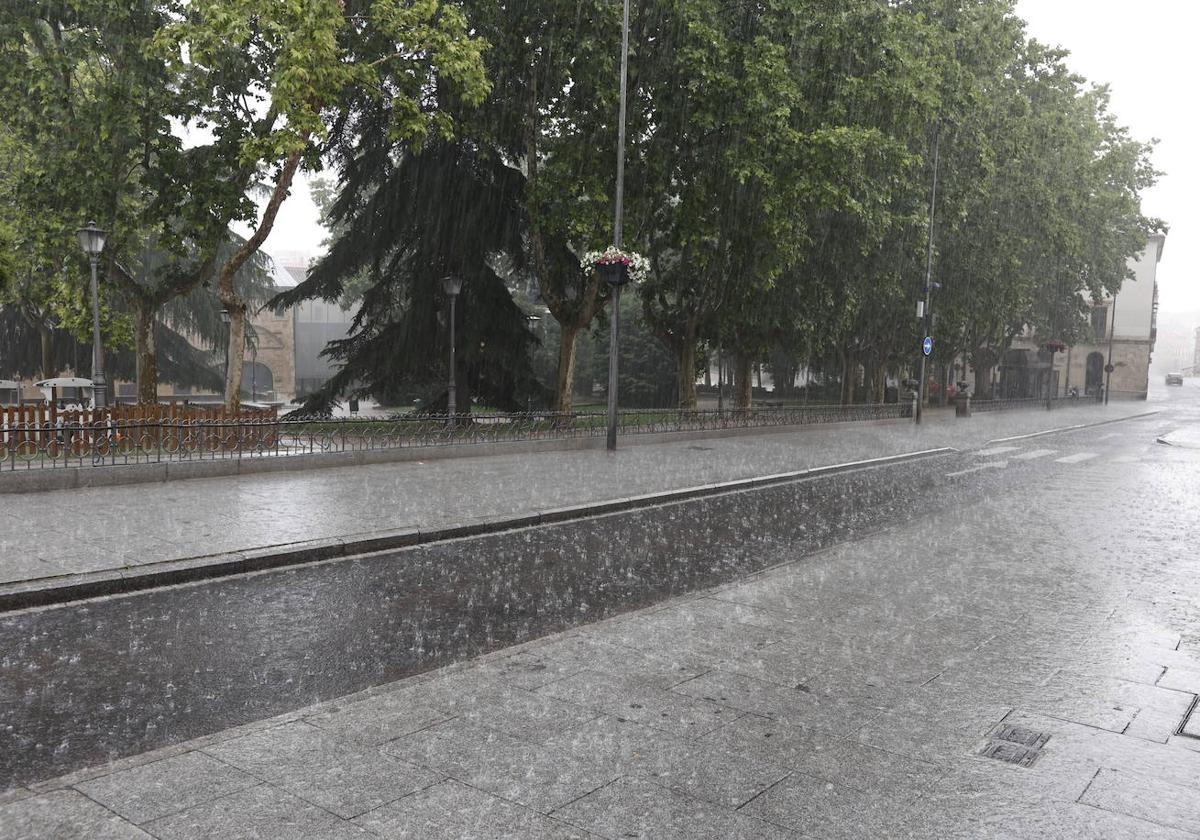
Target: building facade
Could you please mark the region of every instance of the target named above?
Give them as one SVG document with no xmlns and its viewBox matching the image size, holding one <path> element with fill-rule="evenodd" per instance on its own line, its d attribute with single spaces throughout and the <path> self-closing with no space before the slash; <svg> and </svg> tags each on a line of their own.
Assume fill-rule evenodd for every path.
<svg viewBox="0 0 1200 840">
<path fill-rule="evenodd" d="M 1041 348 L 1041 339 L 1029 334 L 1017 340 L 1006 355 L 999 372 L 999 397 L 1046 397 L 1047 391 L 1056 396 L 1066 395 L 1076 388 L 1081 396 L 1099 396 L 1108 388 L 1110 398 L 1145 399 L 1149 389 L 1149 374 L 1157 333 L 1158 287 L 1156 277 L 1165 242 L 1165 234 L 1152 234 L 1142 254 L 1131 262 L 1132 278 L 1125 281 L 1116 295 L 1094 304 L 1090 315 L 1094 341 L 1069 347 L 1066 351 L 1052 354 Z"/>
</svg>

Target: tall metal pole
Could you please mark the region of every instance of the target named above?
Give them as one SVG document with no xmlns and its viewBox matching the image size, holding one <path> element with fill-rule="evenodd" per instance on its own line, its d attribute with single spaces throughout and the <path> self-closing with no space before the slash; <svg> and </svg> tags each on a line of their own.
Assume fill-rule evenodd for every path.
<svg viewBox="0 0 1200 840">
<path fill-rule="evenodd" d="M 629 32 L 629 0 L 623 0 L 622 38 L 620 72 L 620 89 L 614 231 L 614 244 L 619 250 L 623 244 L 623 209 L 626 109 Z M 610 337 L 607 415 L 607 450 L 616 450 L 617 425 L 618 357 L 621 285 L 611 285 L 612 293 L 612 307 Z"/>
<path fill-rule="evenodd" d="M 724 383 L 723 378 L 724 367 L 723 350 L 719 345 L 718 350 L 718 412 L 723 414 L 723 387 Z"/>
<path fill-rule="evenodd" d="M 940 125 L 935 134 L 935 149 L 933 178 L 929 216 L 929 229 L 927 243 L 927 260 L 925 280 L 924 316 L 922 343 L 919 366 L 918 397 L 914 413 L 914 423 L 919 424 L 921 420 L 926 388 L 926 367 L 927 357 L 924 351 L 924 338 L 932 334 L 931 294 L 932 290 L 932 265 L 934 242 L 934 228 L 938 182 L 940 143 Z"/>
<path fill-rule="evenodd" d="M 448 425 L 451 429 L 455 427 L 456 404 L 455 350 L 455 314 L 456 294 L 450 294 L 449 334 L 450 340 L 449 365 L 448 396 L 447 410 L 448 416 Z"/>
<path fill-rule="evenodd" d="M 1105 369 L 1104 405 L 1108 405 L 1111 386 L 1111 378 L 1113 366 L 1112 362 L 1113 350 L 1113 338 L 1115 331 L 1115 317 L 1116 311 L 1117 297 L 1115 294 L 1113 298 L 1112 315 L 1112 323 L 1109 331 L 1108 352 L 1108 357 Z"/>
<path fill-rule="evenodd" d="M 93 398 L 94 404 L 97 409 L 104 409 L 107 405 L 107 389 L 104 368 L 104 359 L 101 338 L 100 315 L 98 297 L 98 254 L 90 254 L 89 258 L 91 270 L 91 292 L 93 316 L 93 357 L 92 364 Z"/>
</svg>

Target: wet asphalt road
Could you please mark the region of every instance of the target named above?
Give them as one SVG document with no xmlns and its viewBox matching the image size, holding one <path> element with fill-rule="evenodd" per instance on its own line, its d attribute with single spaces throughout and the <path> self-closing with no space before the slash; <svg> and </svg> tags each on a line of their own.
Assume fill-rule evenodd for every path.
<svg viewBox="0 0 1200 840">
<path fill-rule="evenodd" d="M 1149 552 L 1162 575 L 1162 594 L 1185 635 L 1198 627 L 1193 586 L 1170 589 L 1171 576 L 1200 553 L 1196 528 L 1200 450 L 1157 443 L 1157 438 L 1200 426 L 1200 388 L 1167 392 L 1158 417 L 999 445 L 977 453 L 527 531 L 3 616 L 0 629 L 0 790 L 259 719 L 722 581 L 871 530 L 924 519 L 931 557 L 965 548 L 1019 564 L 1052 562 L 1057 544 L 1093 546 L 1107 582 L 1120 586 L 1114 552 Z M 977 545 L 957 548 L 941 540 L 939 522 L 973 517 L 981 501 L 1019 504 L 1028 497 L 1030 517 L 1061 521 L 1052 535 L 990 530 L 981 520 Z M 1038 488 L 1063 481 L 1070 492 L 1095 497 L 1097 516 L 1060 511 Z M 1119 522 L 1111 513 L 1116 498 L 1127 518 Z"/>
</svg>

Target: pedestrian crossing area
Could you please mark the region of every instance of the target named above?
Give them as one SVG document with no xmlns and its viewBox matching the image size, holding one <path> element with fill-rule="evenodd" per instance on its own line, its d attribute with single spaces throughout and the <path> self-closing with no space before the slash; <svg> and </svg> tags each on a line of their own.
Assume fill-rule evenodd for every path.
<svg viewBox="0 0 1200 840">
<path fill-rule="evenodd" d="M 1144 459 L 1144 455 L 1124 449 L 1116 449 L 1109 451 L 1077 451 L 1053 449 L 1029 444 L 1024 446 L 1007 444 L 991 446 L 969 453 L 976 463 L 946 474 L 949 478 L 1004 470 L 1011 465 L 1029 463 L 1049 463 L 1074 466 L 1092 463 L 1123 464 L 1138 463 Z M 1098 442 L 1120 437 L 1118 432 L 1096 438 Z"/>
</svg>

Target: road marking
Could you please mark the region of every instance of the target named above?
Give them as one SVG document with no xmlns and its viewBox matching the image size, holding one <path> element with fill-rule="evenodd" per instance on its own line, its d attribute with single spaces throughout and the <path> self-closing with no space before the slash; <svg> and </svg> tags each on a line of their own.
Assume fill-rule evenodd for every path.
<svg viewBox="0 0 1200 840">
<path fill-rule="evenodd" d="M 1100 441 L 1102 441 L 1120 437 L 1123 436 L 1119 433 L 1114 432 L 1102 436 L 1097 439 Z"/>
<path fill-rule="evenodd" d="M 1032 460 L 1054 454 L 1057 450 L 1042 449 L 1023 453 L 1019 455 L 1013 456 L 1015 460 Z"/>
<path fill-rule="evenodd" d="M 977 451 L 975 454 L 980 457 L 985 457 L 1012 452 L 1019 451 L 1020 447 L 1012 446 L 998 446 Z"/>
<path fill-rule="evenodd" d="M 1056 463 L 1073 464 L 1089 460 L 1093 458 L 1098 457 L 1098 453 L 1084 452 L 1056 459 Z"/>
<path fill-rule="evenodd" d="M 1117 464 L 1123 464 L 1136 463 L 1141 459 L 1136 455 L 1122 455 L 1112 459 L 1111 462 Z"/>
<path fill-rule="evenodd" d="M 1008 464 L 1007 460 L 989 462 L 972 467 L 959 471 L 946 474 L 946 477 L 958 477 L 989 469 L 999 469 L 1006 468 Z"/>
</svg>

